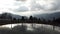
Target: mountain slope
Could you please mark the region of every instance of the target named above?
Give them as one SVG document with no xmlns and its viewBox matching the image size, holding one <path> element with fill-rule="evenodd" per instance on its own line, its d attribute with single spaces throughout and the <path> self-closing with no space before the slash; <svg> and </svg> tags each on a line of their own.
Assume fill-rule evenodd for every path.
<svg viewBox="0 0 60 34">
<path fill-rule="evenodd" d="M 13 17 L 11 18 L 21 19 L 22 17 L 22 16 L 14 14 L 8 13 L 3 13 L 1 14 L 0 15 L 0 16 L 3 15 L 6 17 L 7 17 L 8 20 L 9 16 Z M 25 19 L 28 17 L 24 16 Z M 3 18 L 4 18 L 4 17 L 3 16 Z"/>
<path fill-rule="evenodd" d="M 59 18 L 60 18 L 60 12 L 55 12 L 57 13 L 46 14 L 34 15 L 35 17 L 39 18 L 43 19 L 41 18 L 48 19 Z"/>
</svg>

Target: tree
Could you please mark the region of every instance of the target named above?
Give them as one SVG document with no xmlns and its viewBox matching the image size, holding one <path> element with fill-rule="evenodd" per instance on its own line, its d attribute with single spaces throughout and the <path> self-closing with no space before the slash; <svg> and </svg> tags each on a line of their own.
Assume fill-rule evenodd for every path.
<svg viewBox="0 0 60 34">
<path fill-rule="evenodd" d="M 55 17 L 53 17 L 53 22 L 55 22 Z"/>
<path fill-rule="evenodd" d="M 56 26 L 55 17 L 53 17 L 53 24 L 52 22 L 53 28 L 53 32 L 55 29 L 55 24 Z"/>
<path fill-rule="evenodd" d="M 38 22 L 39 23 L 41 23 L 41 19 L 39 17 Z"/>
<path fill-rule="evenodd" d="M 42 21 L 41 20 L 40 17 L 38 20 Z"/>
<path fill-rule="evenodd" d="M 43 22 L 47 22 L 46 21 L 43 17 Z"/>
<path fill-rule="evenodd" d="M 22 16 L 21 20 L 25 21 L 24 20 L 24 16 Z"/>
<path fill-rule="evenodd" d="M 29 20 L 33 20 L 33 18 L 34 17 L 30 16 Z"/>
<path fill-rule="evenodd" d="M 16 20 L 16 18 L 13 18 L 13 20 Z"/>
<path fill-rule="evenodd" d="M 37 18 L 35 17 L 33 17 L 33 20 L 37 20 Z"/>
<path fill-rule="evenodd" d="M 22 21 L 22 25 L 23 27 L 24 20 L 25 20 L 23 15 L 21 19 Z"/>
</svg>

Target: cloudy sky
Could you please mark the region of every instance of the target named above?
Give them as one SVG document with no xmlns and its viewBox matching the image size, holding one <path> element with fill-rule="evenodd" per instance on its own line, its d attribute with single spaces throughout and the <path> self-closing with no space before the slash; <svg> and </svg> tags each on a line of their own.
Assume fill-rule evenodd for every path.
<svg viewBox="0 0 60 34">
<path fill-rule="evenodd" d="M 40 14 L 49 13 L 60 12 L 60 0 L 0 0 L 0 13 L 1 13 L 7 12 L 19 15 L 28 16 L 36 14 Z"/>
</svg>

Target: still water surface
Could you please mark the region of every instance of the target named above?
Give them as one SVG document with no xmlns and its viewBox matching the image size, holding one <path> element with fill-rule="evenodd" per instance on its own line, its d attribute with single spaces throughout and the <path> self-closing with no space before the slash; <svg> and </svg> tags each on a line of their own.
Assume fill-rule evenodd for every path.
<svg viewBox="0 0 60 34">
<path fill-rule="evenodd" d="M 8 24 L 0 26 L 0 29 L 3 29 L 1 30 L 9 28 L 10 29 L 15 31 L 19 31 L 19 28 L 20 30 L 22 25 L 25 26 L 26 26 L 26 30 L 29 31 L 33 31 L 31 32 L 36 31 L 40 31 L 45 32 L 43 31 L 48 32 L 52 32 L 57 31 L 55 32 L 60 32 L 60 27 L 56 26 L 54 26 L 54 29 L 52 25 L 41 24 L 37 24 L 33 23 L 34 24 L 22 23 L 24 24 L 20 23 L 16 23 L 18 24 Z M 23 28 L 22 27 L 22 29 L 23 29 Z"/>
</svg>

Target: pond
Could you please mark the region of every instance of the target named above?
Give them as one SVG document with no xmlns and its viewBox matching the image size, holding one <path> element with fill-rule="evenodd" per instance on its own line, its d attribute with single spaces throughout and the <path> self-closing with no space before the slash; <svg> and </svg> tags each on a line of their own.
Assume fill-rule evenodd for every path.
<svg viewBox="0 0 60 34">
<path fill-rule="evenodd" d="M 8 34 L 9 31 L 9 34 L 60 34 L 60 27 L 56 26 L 49 25 L 43 24 L 37 24 L 33 23 L 33 24 L 28 23 L 30 24 L 26 23 L 19 23 L 15 24 L 9 24 L 0 26 L 0 34 L 4 34 Z M 4 32 L 5 33 L 3 33 L 3 32 Z"/>
</svg>

